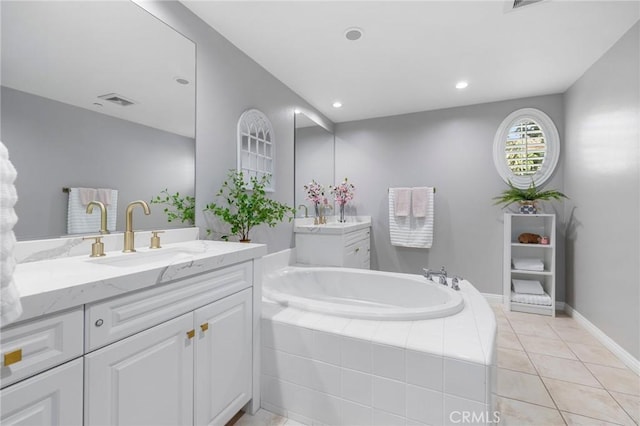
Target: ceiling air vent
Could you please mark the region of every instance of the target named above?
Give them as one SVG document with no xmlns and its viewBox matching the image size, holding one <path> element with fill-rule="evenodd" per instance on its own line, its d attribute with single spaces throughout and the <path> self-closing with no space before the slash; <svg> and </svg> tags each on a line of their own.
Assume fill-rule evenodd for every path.
<svg viewBox="0 0 640 426">
<path fill-rule="evenodd" d="M 107 94 L 103 95 L 97 97 L 99 98 L 108 101 L 121 106 L 128 106 L 138 103 L 115 93 L 109 93 L 111 94 Z"/>
<path fill-rule="evenodd" d="M 508 0 L 506 1 L 505 10 L 506 12 L 520 9 L 533 4 L 541 2 L 546 0 Z"/>
</svg>

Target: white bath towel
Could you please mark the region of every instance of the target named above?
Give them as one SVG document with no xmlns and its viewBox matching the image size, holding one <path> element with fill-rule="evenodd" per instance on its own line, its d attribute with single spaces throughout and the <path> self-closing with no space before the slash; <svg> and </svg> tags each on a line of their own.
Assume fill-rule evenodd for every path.
<svg viewBox="0 0 640 426">
<path fill-rule="evenodd" d="M 513 258 L 512 263 L 515 269 L 521 270 L 536 271 L 544 271 L 544 264 L 541 259 L 531 258 Z"/>
<path fill-rule="evenodd" d="M 100 209 L 94 208 L 92 214 L 86 214 L 86 206 L 82 205 L 79 188 L 70 188 L 69 193 L 67 224 L 67 230 L 68 234 L 90 233 L 96 233 L 100 231 L 101 215 Z M 116 230 L 117 206 L 117 202 L 118 190 L 111 189 L 110 203 L 107 207 L 107 229 L 112 232 Z"/>
<path fill-rule="evenodd" d="M 13 228 L 17 222 L 17 217 L 14 210 L 14 206 L 17 201 L 17 194 L 14 183 L 17 173 L 9 159 L 8 149 L 0 141 L 0 328 L 16 320 L 23 313 L 18 291 L 13 278 L 16 263 L 14 255 L 15 237 Z"/>
<path fill-rule="evenodd" d="M 389 188 L 389 227 L 391 243 L 394 246 L 420 248 L 431 248 L 433 242 L 434 222 L 434 199 L 433 190 L 428 196 L 426 217 L 418 218 L 412 216 L 402 217 L 396 217 L 394 213 L 396 190 L 398 188 Z"/>
<path fill-rule="evenodd" d="M 530 280 L 512 279 L 512 283 L 513 289 L 516 293 L 523 294 L 533 294 L 540 295 L 544 294 L 544 290 L 540 282 L 535 280 Z"/>
<path fill-rule="evenodd" d="M 546 293 L 541 295 L 533 294 L 521 294 L 511 291 L 511 301 L 513 302 L 529 304 L 533 305 L 552 306 L 552 300 L 550 296 Z"/>
<path fill-rule="evenodd" d="M 395 206 L 394 215 L 397 217 L 405 217 L 409 216 L 410 212 L 411 200 L 411 188 L 395 188 L 395 200 L 394 202 Z"/>
</svg>

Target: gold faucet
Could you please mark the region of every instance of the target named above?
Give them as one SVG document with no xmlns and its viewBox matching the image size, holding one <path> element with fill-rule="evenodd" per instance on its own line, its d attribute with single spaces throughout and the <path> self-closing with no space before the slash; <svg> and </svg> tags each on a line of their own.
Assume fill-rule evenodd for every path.
<svg viewBox="0 0 640 426">
<path fill-rule="evenodd" d="M 144 200 L 139 200 L 129 203 L 126 209 L 126 221 L 124 237 L 124 247 L 123 252 L 127 253 L 136 251 L 134 247 L 134 234 L 132 222 L 133 220 L 133 210 L 136 205 L 139 205 L 143 208 L 145 215 L 150 215 L 150 210 L 149 206 Z"/>
<path fill-rule="evenodd" d="M 102 202 L 98 201 L 90 201 L 87 206 L 86 211 L 87 214 L 92 214 L 94 206 L 99 206 L 101 214 L 101 219 L 100 234 L 110 234 L 110 232 L 107 228 L 107 211 L 105 206 Z"/>
</svg>

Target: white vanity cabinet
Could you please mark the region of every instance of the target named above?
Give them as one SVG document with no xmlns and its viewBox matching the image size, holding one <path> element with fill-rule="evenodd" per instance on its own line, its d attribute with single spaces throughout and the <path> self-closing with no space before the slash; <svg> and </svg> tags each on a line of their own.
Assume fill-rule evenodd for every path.
<svg viewBox="0 0 640 426">
<path fill-rule="evenodd" d="M 124 334 L 134 334 L 89 353 L 85 357 L 85 425 L 129 425 L 224 424 L 252 398 L 252 275 L 251 261 L 177 282 L 165 288 L 144 291 L 87 307 L 88 348 L 99 346 Z M 142 326 L 151 328 L 141 331 L 137 330 Z M 177 313 L 181 316 L 166 320 Z M 158 317 L 166 321 L 157 324 Z"/>
<path fill-rule="evenodd" d="M 334 266 L 366 269 L 370 269 L 370 219 L 361 222 L 335 223 L 324 225 L 307 225 L 299 224 L 295 225 L 295 235 L 297 263 L 301 264 L 321 266 Z"/>
<path fill-rule="evenodd" d="M 36 425 L 82 425 L 82 339 L 83 313 L 82 306 L 72 310 L 9 326 L 2 330 L 0 340 L 0 352 L 2 356 L 0 371 L 2 389 L 0 393 L 1 408 L 0 417 L 0 424 L 5 425 L 21 424 Z"/>
</svg>

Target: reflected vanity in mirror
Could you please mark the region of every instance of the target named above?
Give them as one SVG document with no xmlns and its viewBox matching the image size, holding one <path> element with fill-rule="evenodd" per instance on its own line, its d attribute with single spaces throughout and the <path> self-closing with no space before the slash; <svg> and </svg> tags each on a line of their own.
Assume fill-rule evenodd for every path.
<svg viewBox="0 0 640 426">
<path fill-rule="evenodd" d="M 334 135 L 324 127 L 302 112 L 297 112 L 295 116 L 294 162 L 295 174 L 294 184 L 295 206 L 302 204 L 307 206 L 309 218 L 314 216 L 313 203 L 306 199 L 304 185 L 314 180 L 325 187 L 325 193 L 331 206 L 333 204 L 329 192 L 329 185 L 334 185 L 334 156 L 335 150 Z M 296 216 L 304 217 L 304 210 L 300 209 Z M 333 215 L 329 211 L 327 215 Z"/>
<path fill-rule="evenodd" d="M 67 187 L 107 188 L 118 190 L 116 231 L 124 231 L 124 207 L 133 200 L 150 200 L 167 187 L 170 194 L 193 195 L 195 183 L 195 44 L 131 1 L 100 2 L 1 1 L 2 55 L 1 138 L 18 173 L 16 184 L 19 200 L 15 207 L 19 220 L 14 230 L 19 240 L 58 237 L 67 233 L 67 208 L 69 194 L 62 191 Z M 189 226 L 175 221 L 168 223 L 162 205 L 152 205 L 152 215 L 137 218 L 138 229 L 175 228 Z"/>
</svg>

